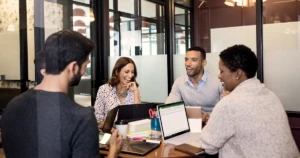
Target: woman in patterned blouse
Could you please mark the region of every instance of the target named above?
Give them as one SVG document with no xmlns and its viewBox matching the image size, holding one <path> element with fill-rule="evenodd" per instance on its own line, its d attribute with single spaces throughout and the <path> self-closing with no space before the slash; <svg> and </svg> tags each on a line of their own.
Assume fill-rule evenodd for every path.
<svg viewBox="0 0 300 158">
<path fill-rule="evenodd" d="M 127 57 L 120 57 L 117 61 L 113 69 L 111 77 L 107 83 L 101 86 L 98 91 L 97 96 L 94 107 L 95 109 L 95 114 L 97 121 L 99 125 L 103 125 L 105 119 L 108 112 L 115 107 L 119 105 L 136 104 L 141 102 L 141 98 L 138 87 L 138 83 L 136 82 L 137 72 L 136 66 L 133 60 Z"/>
</svg>

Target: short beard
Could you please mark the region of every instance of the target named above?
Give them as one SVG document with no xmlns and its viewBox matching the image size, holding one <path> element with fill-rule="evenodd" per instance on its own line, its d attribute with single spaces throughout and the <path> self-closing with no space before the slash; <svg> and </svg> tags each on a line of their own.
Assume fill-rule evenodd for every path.
<svg viewBox="0 0 300 158">
<path fill-rule="evenodd" d="M 75 75 L 72 79 L 72 80 L 69 85 L 72 86 L 76 86 L 80 83 L 82 75 L 81 77 L 80 72 L 79 70 L 77 74 L 75 74 Z"/>
</svg>

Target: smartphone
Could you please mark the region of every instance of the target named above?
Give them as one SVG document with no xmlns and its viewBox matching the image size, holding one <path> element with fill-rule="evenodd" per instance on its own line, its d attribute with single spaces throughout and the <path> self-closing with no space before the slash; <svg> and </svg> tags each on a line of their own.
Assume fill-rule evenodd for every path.
<svg viewBox="0 0 300 158">
<path fill-rule="evenodd" d="M 109 139 L 110 141 L 111 134 L 107 133 L 100 133 L 99 136 L 99 144 L 102 145 L 108 145 L 109 143 Z"/>
</svg>

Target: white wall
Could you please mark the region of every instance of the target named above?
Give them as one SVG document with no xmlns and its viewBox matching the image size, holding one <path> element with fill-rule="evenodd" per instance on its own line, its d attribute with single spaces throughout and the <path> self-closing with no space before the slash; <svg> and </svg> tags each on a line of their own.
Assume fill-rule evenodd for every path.
<svg viewBox="0 0 300 158">
<path fill-rule="evenodd" d="M 299 22 L 288 22 L 290 23 L 268 24 L 264 25 L 264 64 L 264 82 L 268 88 L 274 92 L 281 100 L 286 110 L 300 111 L 300 97 L 298 96 L 300 93 L 300 75 L 297 70 L 297 67 L 300 67 L 300 53 L 299 42 L 300 36 L 299 32 L 300 24 Z M 251 48 L 256 53 L 256 30 L 255 26 L 244 26 L 242 27 L 234 27 L 215 29 L 211 29 L 211 37 L 212 53 L 207 55 L 208 63 L 217 63 L 219 53 L 226 48 L 235 44 L 243 44 Z M 207 65 L 206 68 L 209 71 L 218 72 L 217 67 L 213 65 Z"/>
</svg>

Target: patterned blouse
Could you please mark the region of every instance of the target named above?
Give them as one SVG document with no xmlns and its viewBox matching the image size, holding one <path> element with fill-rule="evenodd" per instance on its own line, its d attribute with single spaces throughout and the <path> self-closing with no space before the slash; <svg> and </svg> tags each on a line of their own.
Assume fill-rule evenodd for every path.
<svg viewBox="0 0 300 158">
<path fill-rule="evenodd" d="M 98 91 L 94 107 L 95 109 L 95 115 L 98 123 L 99 122 L 104 121 L 106 117 L 108 112 L 115 107 L 119 105 L 134 104 L 134 94 L 132 91 L 128 90 L 128 94 L 123 103 L 121 103 L 117 95 L 116 91 L 116 87 L 108 84 L 101 85 Z M 141 96 L 139 92 L 139 98 L 141 101 Z"/>
</svg>

